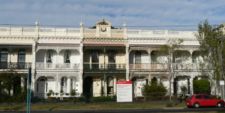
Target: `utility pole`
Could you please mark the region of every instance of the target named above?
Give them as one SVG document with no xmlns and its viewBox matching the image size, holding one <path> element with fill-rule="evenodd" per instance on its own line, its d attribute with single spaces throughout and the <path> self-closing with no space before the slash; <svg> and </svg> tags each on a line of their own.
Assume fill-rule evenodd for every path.
<svg viewBox="0 0 225 113">
<path fill-rule="evenodd" d="M 27 101 L 26 105 L 27 103 L 26 108 L 26 113 L 30 113 L 31 107 L 31 84 L 32 80 L 31 71 L 31 67 L 29 67 L 27 77 Z"/>
</svg>

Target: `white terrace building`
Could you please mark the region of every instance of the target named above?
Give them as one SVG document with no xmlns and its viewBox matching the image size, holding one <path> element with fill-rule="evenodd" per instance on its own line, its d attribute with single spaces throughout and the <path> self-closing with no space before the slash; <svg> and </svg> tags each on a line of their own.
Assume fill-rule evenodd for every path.
<svg viewBox="0 0 225 113">
<path fill-rule="evenodd" d="M 32 66 L 32 87 L 35 96 L 46 98 L 49 91 L 54 91 L 53 97 L 69 97 L 72 90 L 76 91 L 77 96 L 83 94 L 87 94 L 97 96 L 115 95 L 116 91 L 116 81 L 123 80 L 132 80 L 134 84 L 134 97 L 142 96 L 141 92 L 143 85 L 155 78 L 163 83 L 168 89 L 169 83 L 169 71 L 167 55 L 160 51 L 161 46 L 168 44 L 169 40 L 179 39 L 183 40 L 178 49 L 175 50 L 173 60 L 174 79 L 172 81 L 172 92 L 176 94 L 180 93 L 180 86 L 186 86 L 189 94 L 193 92 L 193 79 L 201 75 L 204 69 L 206 73 L 211 71 L 204 64 L 202 55 L 199 51 L 199 44 L 195 36 L 195 32 L 189 31 L 148 30 L 143 30 L 127 29 L 125 25 L 123 28 L 114 28 L 109 21 L 102 20 L 102 21 L 97 22 L 95 26 L 91 28 L 86 28 L 81 24 L 80 28 L 73 28 L 49 27 L 39 26 L 38 23 L 34 26 L 0 26 L 0 71 L 3 72 L 13 69 L 19 73 L 23 73 L 26 75 L 28 67 Z M 26 76 L 21 76 L 21 86 L 25 87 Z"/>
<path fill-rule="evenodd" d="M 12 69 L 12 68 L 21 73 L 27 73 L 28 71 L 27 69 L 30 65 L 32 68 L 32 87 L 35 96 L 42 97 L 46 97 L 46 93 L 51 90 L 54 92 L 54 96 L 59 96 L 60 92 L 64 92 L 62 96 L 69 96 L 71 90 L 75 90 L 79 96 L 82 92 L 82 55 L 82 48 L 80 28 L 57 28 L 41 27 L 37 24 L 36 26 L 15 27 L 11 26 L 5 27 L 0 27 L 0 63 L 1 71 L 7 71 L 7 69 Z M 24 81 L 24 77 L 26 80 L 26 76 L 21 77 L 21 81 Z M 21 84 L 23 87 L 25 83 L 21 82 Z"/>
</svg>

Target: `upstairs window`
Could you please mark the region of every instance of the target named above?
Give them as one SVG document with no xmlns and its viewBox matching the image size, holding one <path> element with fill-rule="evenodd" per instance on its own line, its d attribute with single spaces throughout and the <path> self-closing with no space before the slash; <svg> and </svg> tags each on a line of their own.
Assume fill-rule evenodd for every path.
<svg viewBox="0 0 225 113">
<path fill-rule="evenodd" d="M 8 50 L 6 49 L 2 49 L 0 52 L 0 62 L 3 63 L 9 62 L 8 61 Z"/>
<path fill-rule="evenodd" d="M 25 49 L 20 49 L 18 52 L 18 62 L 20 63 L 24 63 L 25 61 Z"/>
<path fill-rule="evenodd" d="M 69 50 L 66 50 L 64 54 L 64 63 L 70 63 L 70 54 L 71 54 Z"/>
<path fill-rule="evenodd" d="M 138 50 L 135 54 L 135 64 L 140 64 L 141 62 L 141 52 L 139 51 Z"/>
<path fill-rule="evenodd" d="M 47 51 L 46 62 L 48 63 L 52 63 L 52 51 L 50 50 Z"/>
<path fill-rule="evenodd" d="M 108 56 L 108 62 L 111 63 L 115 63 L 115 51 L 109 51 Z"/>
</svg>

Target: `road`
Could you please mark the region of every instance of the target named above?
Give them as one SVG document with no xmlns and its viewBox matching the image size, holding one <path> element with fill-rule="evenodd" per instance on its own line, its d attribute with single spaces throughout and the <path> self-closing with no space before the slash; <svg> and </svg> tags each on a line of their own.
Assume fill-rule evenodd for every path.
<svg viewBox="0 0 225 113">
<path fill-rule="evenodd" d="M 199 109 L 194 108 L 188 109 L 190 108 L 180 109 L 171 109 L 167 108 L 169 109 L 129 109 L 113 110 L 67 110 L 51 111 L 31 111 L 31 113 L 186 113 L 193 112 L 197 113 L 195 112 L 205 113 L 209 112 L 211 113 L 215 112 L 215 113 L 219 111 L 219 112 L 223 113 L 223 112 L 225 113 L 225 108 L 197 108 Z M 0 111 L 0 113 L 27 113 L 24 111 Z"/>
</svg>

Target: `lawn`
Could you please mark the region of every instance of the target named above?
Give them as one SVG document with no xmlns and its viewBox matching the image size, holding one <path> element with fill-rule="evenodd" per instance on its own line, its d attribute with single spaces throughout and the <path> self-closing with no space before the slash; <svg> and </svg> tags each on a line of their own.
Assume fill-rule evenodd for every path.
<svg viewBox="0 0 225 113">
<path fill-rule="evenodd" d="M 153 102 L 141 102 L 125 103 L 107 102 L 89 103 L 40 103 L 32 104 L 31 107 L 32 110 L 75 110 L 73 109 L 80 110 L 85 109 L 85 110 L 89 109 L 93 109 L 97 110 L 97 109 L 101 110 L 114 109 L 143 109 L 160 108 L 166 108 L 167 104 L 167 102 L 160 101 L 157 101 Z M 0 110 L 25 110 L 26 108 L 26 104 L 0 104 Z M 185 108 L 183 107 L 185 107 L 184 103 L 180 103 L 182 104 L 178 104 L 174 106 L 173 107 Z"/>
</svg>

